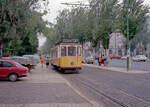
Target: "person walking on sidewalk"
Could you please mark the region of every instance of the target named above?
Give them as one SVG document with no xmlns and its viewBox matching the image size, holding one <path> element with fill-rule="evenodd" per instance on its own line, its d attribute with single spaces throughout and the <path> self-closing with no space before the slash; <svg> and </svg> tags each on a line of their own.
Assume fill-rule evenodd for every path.
<svg viewBox="0 0 150 107">
<path fill-rule="evenodd" d="M 102 57 L 101 53 L 100 53 L 98 58 L 99 66 L 101 66 L 102 62 Z"/>
<path fill-rule="evenodd" d="M 46 61 L 46 68 L 48 68 L 49 64 L 49 60 L 47 56 Z"/>
<path fill-rule="evenodd" d="M 102 56 L 102 62 L 103 66 L 107 66 L 108 64 L 107 60 L 107 56 L 103 55 Z"/>
<path fill-rule="evenodd" d="M 42 68 L 43 68 L 44 61 L 42 57 L 40 61 Z"/>
</svg>

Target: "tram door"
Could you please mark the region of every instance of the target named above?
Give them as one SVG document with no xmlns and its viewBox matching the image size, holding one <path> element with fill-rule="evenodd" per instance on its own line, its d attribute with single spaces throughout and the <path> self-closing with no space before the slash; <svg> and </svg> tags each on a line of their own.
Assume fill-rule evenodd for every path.
<svg viewBox="0 0 150 107">
<path fill-rule="evenodd" d="M 77 51 L 75 46 L 68 46 L 68 57 L 70 57 L 69 60 L 69 65 L 72 66 L 77 66 L 77 62 L 76 51 Z"/>
<path fill-rule="evenodd" d="M 81 51 L 81 47 L 79 46 L 77 46 L 77 61 L 78 65 L 80 65 L 82 61 L 81 60 L 81 54 L 82 56 Z"/>
</svg>

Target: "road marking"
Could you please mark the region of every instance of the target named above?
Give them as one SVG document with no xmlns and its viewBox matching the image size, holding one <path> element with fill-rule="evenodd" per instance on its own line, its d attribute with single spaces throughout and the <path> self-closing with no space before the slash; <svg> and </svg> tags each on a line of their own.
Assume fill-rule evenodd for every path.
<svg viewBox="0 0 150 107">
<path fill-rule="evenodd" d="M 92 107 L 104 107 L 95 101 L 93 101 L 89 99 L 85 96 L 83 94 L 70 84 L 71 83 L 66 80 L 67 85 L 74 91 L 83 98 L 91 104 L 92 104 Z"/>
<path fill-rule="evenodd" d="M 71 83 L 67 80 L 61 75 L 57 73 L 57 76 L 58 74 L 60 78 L 61 77 L 70 88 L 76 93 L 88 102 L 91 106 L 89 107 L 105 107 L 101 105 L 95 101 L 93 101 L 89 99 L 85 96 L 83 94 L 70 84 Z M 57 72 L 53 70 L 51 70 L 54 72 Z M 82 106 L 85 107 L 87 106 Z"/>
</svg>

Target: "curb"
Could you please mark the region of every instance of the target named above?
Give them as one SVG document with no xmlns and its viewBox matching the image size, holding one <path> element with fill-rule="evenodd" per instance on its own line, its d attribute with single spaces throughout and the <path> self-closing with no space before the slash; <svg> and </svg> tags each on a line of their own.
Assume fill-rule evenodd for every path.
<svg viewBox="0 0 150 107">
<path fill-rule="evenodd" d="M 150 73 L 149 71 L 133 70 L 127 71 L 125 70 L 127 69 L 121 68 L 112 67 L 108 67 L 102 66 L 104 67 L 90 64 L 82 64 L 85 66 L 97 68 L 104 70 L 107 70 L 111 71 L 124 73 L 131 74 L 141 74 Z"/>
</svg>

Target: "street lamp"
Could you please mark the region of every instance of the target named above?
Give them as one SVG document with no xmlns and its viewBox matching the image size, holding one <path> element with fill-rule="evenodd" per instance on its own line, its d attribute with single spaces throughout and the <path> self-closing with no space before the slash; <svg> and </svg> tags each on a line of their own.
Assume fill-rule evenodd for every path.
<svg viewBox="0 0 150 107">
<path fill-rule="evenodd" d="M 129 18 L 128 20 L 129 14 L 129 10 L 128 12 L 129 8 L 128 10 L 129 6 L 129 0 L 126 0 L 126 4 L 127 18 L 127 64 L 126 68 L 127 66 L 127 71 L 129 71 L 130 67 L 130 45 L 129 40 L 130 42 L 129 35 Z"/>
</svg>

